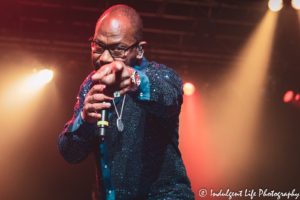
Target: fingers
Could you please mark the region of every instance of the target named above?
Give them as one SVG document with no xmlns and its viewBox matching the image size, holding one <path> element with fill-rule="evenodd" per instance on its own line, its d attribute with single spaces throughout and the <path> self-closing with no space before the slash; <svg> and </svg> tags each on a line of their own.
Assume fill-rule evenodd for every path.
<svg viewBox="0 0 300 200">
<path fill-rule="evenodd" d="M 101 67 L 92 77 L 93 80 L 96 81 L 100 81 L 102 82 L 103 77 L 104 77 L 112 73 L 119 74 L 121 73 L 126 66 L 123 62 L 118 61 L 114 61 L 114 62 L 101 66 Z"/>
<path fill-rule="evenodd" d="M 101 67 L 92 77 L 92 78 L 94 81 L 98 81 L 105 85 L 111 85 L 116 84 L 123 80 L 130 78 L 130 73 L 127 68 L 129 68 L 122 62 L 118 61 L 114 61 L 114 62 L 108 64 Z"/>
<path fill-rule="evenodd" d="M 87 96 L 85 100 L 85 104 L 88 103 L 97 103 L 105 101 L 113 100 L 115 98 L 113 98 L 111 93 L 110 96 L 107 95 L 103 93 L 95 93 L 97 94 L 87 95 Z"/>
<path fill-rule="evenodd" d="M 94 94 L 98 93 L 101 93 L 105 95 L 106 95 L 106 97 L 113 97 L 113 93 L 117 91 L 119 91 L 121 95 L 123 95 L 130 91 L 131 85 L 131 79 L 130 75 L 131 71 L 129 66 L 128 68 L 123 62 L 117 61 L 115 61 L 103 66 L 93 75 L 92 79 L 95 81 L 98 81 L 102 84 L 98 84 L 93 87 L 90 92 L 90 97 L 86 97 L 88 102 L 93 102 L 93 103 L 101 101 L 106 100 L 104 96 L 98 96 Z"/>
<path fill-rule="evenodd" d="M 89 102 L 94 102 L 108 100 L 113 100 L 113 92 L 109 92 L 109 90 L 105 90 L 106 86 L 107 85 L 99 84 L 95 84 L 88 93 L 86 97 L 86 100 L 87 98 Z M 92 96 L 95 94 L 101 94 L 103 95 L 98 95 Z"/>
<path fill-rule="evenodd" d="M 122 62 L 120 61 L 116 61 L 111 63 L 112 67 L 112 71 L 116 72 L 121 71 L 127 66 Z"/>
<path fill-rule="evenodd" d="M 83 112 L 81 114 L 82 119 L 89 123 L 95 123 L 101 118 L 101 114 L 97 112 L 100 110 L 106 109 L 111 107 L 111 103 L 90 103 L 87 101 L 85 101 L 85 106 L 84 104 Z"/>
<path fill-rule="evenodd" d="M 131 87 L 130 86 L 125 88 L 124 88 L 121 90 L 119 92 L 121 96 L 125 94 L 130 91 Z"/>
<path fill-rule="evenodd" d="M 116 82 L 118 82 L 127 78 L 127 77 L 124 76 L 124 69 L 126 69 L 126 65 L 122 62 L 116 62 L 112 63 L 112 71 L 114 72 L 115 76 L 114 75 L 115 81 Z M 125 75 L 127 75 L 126 72 Z"/>
<path fill-rule="evenodd" d="M 89 114 L 97 112 L 98 110 L 102 110 L 110 107 L 112 105 L 109 103 L 88 103 L 90 104 L 86 104 L 84 107 L 84 110 Z"/>
<path fill-rule="evenodd" d="M 97 81 L 101 81 L 102 78 L 107 75 L 112 73 L 112 68 L 111 64 L 106 64 L 108 65 L 101 66 L 99 70 L 92 76 L 92 79 L 97 82 Z"/>
<path fill-rule="evenodd" d="M 98 120 L 99 119 L 101 119 L 101 114 L 97 113 L 88 113 L 88 115 L 89 117 L 94 118 Z"/>
<path fill-rule="evenodd" d="M 125 80 L 124 80 L 118 83 L 118 84 L 106 86 L 106 87 L 103 92 L 106 93 L 114 93 L 115 91 L 119 91 L 124 89 L 125 88 L 129 87 L 130 89 L 131 83 L 131 79 L 127 79 Z"/>
<path fill-rule="evenodd" d="M 121 81 L 121 79 L 118 79 L 117 75 L 114 73 L 113 74 L 109 74 L 109 75 L 103 77 L 100 81 L 102 84 L 108 85 L 112 85 L 116 84 L 116 83 Z"/>
<path fill-rule="evenodd" d="M 95 85 L 94 85 L 88 93 L 87 96 L 94 95 L 92 94 L 98 93 L 102 93 L 106 86 L 106 85 L 101 84 L 97 84 Z"/>
<path fill-rule="evenodd" d="M 95 123 L 101 118 L 101 114 L 100 113 L 92 112 L 87 112 L 84 108 L 83 111 L 81 113 L 81 118 L 85 121 L 91 124 Z"/>
<path fill-rule="evenodd" d="M 107 86 L 100 84 L 98 84 L 93 86 L 86 96 L 84 103 L 84 106 L 82 114 L 81 112 L 82 119 L 89 123 L 96 123 L 98 119 L 102 118 L 100 113 L 97 113 L 99 109 L 100 110 L 105 109 L 110 107 L 111 105 L 112 104 L 108 103 L 109 101 L 115 99 L 111 96 L 113 96 L 113 94 L 110 95 L 103 93 L 104 89 Z M 104 100 L 105 102 L 105 103 L 103 102 Z"/>
<path fill-rule="evenodd" d="M 128 73 L 124 73 L 122 70 L 122 73 L 118 74 L 120 73 L 113 73 L 105 76 L 100 80 L 101 84 L 108 85 L 106 86 L 110 85 L 114 85 L 119 83 L 120 82 L 130 78 L 130 74 Z"/>
</svg>

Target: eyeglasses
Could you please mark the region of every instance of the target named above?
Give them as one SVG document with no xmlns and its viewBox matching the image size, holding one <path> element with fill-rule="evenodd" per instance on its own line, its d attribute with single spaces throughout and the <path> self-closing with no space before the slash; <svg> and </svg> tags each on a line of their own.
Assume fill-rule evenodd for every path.
<svg viewBox="0 0 300 200">
<path fill-rule="evenodd" d="M 101 44 L 93 39 L 93 37 L 92 36 L 89 40 L 89 41 L 91 44 L 91 50 L 96 53 L 101 54 L 106 50 L 108 50 L 110 54 L 113 58 L 125 59 L 126 57 L 126 55 L 125 55 L 127 51 L 136 46 L 139 44 L 139 41 L 138 41 L 129 47 L 127 48 L 122 47 L 114 45 L 108 45 L 108 46 Z"/>
</svg>

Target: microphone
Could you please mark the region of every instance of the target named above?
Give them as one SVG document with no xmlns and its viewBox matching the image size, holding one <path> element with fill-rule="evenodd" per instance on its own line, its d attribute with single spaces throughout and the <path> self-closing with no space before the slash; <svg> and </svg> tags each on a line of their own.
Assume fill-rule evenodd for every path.
<svg viewBox="0 0 300 200">
<path fill-rule="evenodd" d="M 103 138 L 106 136 L 106 128 L 107 128 L 109 124 L 108 122 L 109 108 L 105 108 L 107 109 L 102 109 L 101 112 L 101 119 L 99 119 L 97 123 L 98 131 L 98 135 Z M 103 101 L 103 102 L 100 103 L 108 103 Z"/>
<path fill-rule="evenodd" d="M 109 112 L 109 108 L 105 108 L 107 109 L 102 109 L 101 112 L 101 119 L 99 119 L 97 123 L 98 131 L 98 135 L 104 139 L 104 138 L 106 135 L 106 128 L 107 128 L 109 124 L 108 119 Z M 120 97 L 120 93 L 117 91 L 113 94 L 114 98 Z M 102 102 L 100 103 L 108 103 L 104 101 Z"/>
</svg>

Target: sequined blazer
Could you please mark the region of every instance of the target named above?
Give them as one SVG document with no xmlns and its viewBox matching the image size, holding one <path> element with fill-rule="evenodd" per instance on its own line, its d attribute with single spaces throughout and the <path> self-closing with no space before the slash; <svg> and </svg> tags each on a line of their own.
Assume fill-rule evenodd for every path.
<svg viewBox="0 0 300 200">
<path fill-rule="evenodd" d="M 90 153 L 94 153 L 96 163 L 97 177 L 99 195 L 101 199 L 194 199 L 194 195 L 191 189 L 191 185 L 178 147 L 178 136 L 179 116 L 183 99 L 182 81 L 175 71 L 163 65 L 152 62 L 147 63 L 146 68 L 137 70 L 142 71 L 148 77 L 150 93 L 149 100 L 141 100 L 139 91 L 127 93 L 125 101 L 122 120 L 125 128 L 123 132 L 119 132 L 116 126 L 117 114 L 113 110 L 109 118 L 109 126 L 107 130 L 106 145 L 108 158 L 105 160 L 109 163 L 103 167 L 103 149 L 101 149 L 101 142 L 98 138 L 96 129 L 96 125 L 91 125 L 81 121 L 80 113 L 84 105 L 84 100 L 86 95 L 93 85 L 91 77 L 94 73 L 93 71 L 81 85 L 77 103 L 75 105 L 73 118 L 66 124 L 63 132 L 59 135 L 58 144 L 59 151 L 65 160 L 70 163 L 79 163 L 85 160 Z M 108 197 L 112 190 L 107 190 L 105 180 L 107 177 L 103 170 L 108 168 L 114 197 Z M 122 105 L 122 99 L 115 105 L 120 112 Z"/>
</svg>

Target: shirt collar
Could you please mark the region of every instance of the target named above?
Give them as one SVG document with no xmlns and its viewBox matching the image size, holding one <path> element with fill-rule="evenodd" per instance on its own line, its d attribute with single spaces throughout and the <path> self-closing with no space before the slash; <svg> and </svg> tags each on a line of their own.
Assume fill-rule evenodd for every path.
<svg viewBox="0 0 300 200">
<path fill-rule="evenodd" d="M 149 62 L 147 60 L 143 55 L 142 61 L 140 65 L 136 65 L 135 64 L 134 69 L 144 71 L 147 67 Z"/>
</svg>

